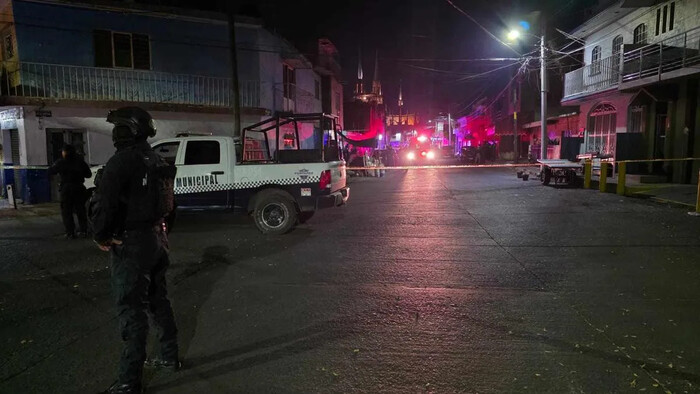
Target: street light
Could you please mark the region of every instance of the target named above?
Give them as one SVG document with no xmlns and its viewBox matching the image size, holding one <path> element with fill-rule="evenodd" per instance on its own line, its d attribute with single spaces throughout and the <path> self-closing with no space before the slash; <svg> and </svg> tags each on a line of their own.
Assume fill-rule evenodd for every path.
<svg viewBox="0 0 700 394">
<path fill-rule="evenodd" d="M 518 39 L 521 35 L 519 30 L 514 29 L 507 33 L 507 37 L 509 41 L 514 41 Z"/>
<path fill-rule="evenodd" d="M 541 96 L 541 146 L 540 159 L 547 159 L 547 146 L 548 138 L 546 121 L 547 123 L 547 96 L 548 88 L 546 68 L 546 59 L 545 38 L 544 19 L 542 22 L 542 34 L 540 37 L 527 33 L 525 34 L 540 39 L 540 48 Z M 507 36 L 510 41 L 514 41 L 523 35 L 519 29 L 514 29 L 507 33 Z"/>
</svg>

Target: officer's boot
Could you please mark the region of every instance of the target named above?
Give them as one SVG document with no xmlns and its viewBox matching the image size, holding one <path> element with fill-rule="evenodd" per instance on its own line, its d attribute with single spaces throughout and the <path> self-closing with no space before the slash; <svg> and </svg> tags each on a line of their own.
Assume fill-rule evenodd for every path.
<svg viewBox="0 0 700 394">
<path fill-rule="evenodd" d="M 140 394 L 143 392 L 141 385 L 127 384 L 122 384 L 117 381 L 107 390 L 102 393 L 107 394 Z"/>
</svg>

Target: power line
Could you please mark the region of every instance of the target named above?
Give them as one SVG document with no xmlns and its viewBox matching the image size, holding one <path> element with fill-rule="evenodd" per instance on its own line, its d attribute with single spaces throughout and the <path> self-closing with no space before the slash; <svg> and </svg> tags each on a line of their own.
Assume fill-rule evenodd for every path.
<svg viewBox="0 0 700 394">
<path fill-rule="evenodd" d="M 496 62 L 509 61 L 516 61 L 521 59 L 519 58 L 492 58 L 470 59 L 428 59 L 424 58 L 404 59 L 398 58 L 397 61 L 402 62 L 483 62 L 492 61 Z"/>
<path fill-rule="evenodd" d="M 495 35 L 488 30 L 483 26 L 475 19 L 459 7 L 451 0 L 444 0 L 449 4 L 458 11 L 469 19 L 479 27 L 491 37 L 515 53 L 519 56 L 521 56 L 521 54 L 513 48 L 504 42 Z"/>
<path fill-rule="evenodd" d="M 454 82 L 458 83 L 461 83 L 472 79 L 479 78 L 481 77 L 500 70 L 511 67 L 516 64 L 521 63 L 519 62 L 515 62 L 510 64 L 499 67 L 495 69 L 491 70 L 481 73 L 468 76 L 461 78 Z"/>
</svg>

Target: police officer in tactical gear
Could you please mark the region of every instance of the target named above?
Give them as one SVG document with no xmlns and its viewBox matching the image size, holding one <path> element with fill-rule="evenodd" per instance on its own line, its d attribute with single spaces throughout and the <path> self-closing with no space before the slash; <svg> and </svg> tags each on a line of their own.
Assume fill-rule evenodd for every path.
<svg viewBox="0 0 700 394">
<path fill-rule="evenodd" d="M 90 169 L 83 159 L 78 155 L 74 146 L 67 144 L 62 147 L 62 157 L 55 162 L 49 169 L 49 175 L 60 174 L 60 189 L 61 210 L 62 218 L 65 229 L 65 234 L 66 238 L 73 239 L 77 236 L 85 237 L 87 233 L 87 218 L 85 204 L 87 192 L 84 186 L 85 179 L 91 177 L 92 174 Z M 75 229 L 74 214 L 78 217 L 79 230 L 76 235 Z"/>
<path fill-rule="evenodd" d="M 181 365 L 178 357 L 177 330 L 170 302 L 167 297 L 165 274 L 169 264 L 168 242 L 161 213 L 155 211 L 153 197 L 148 191 L 149 174 L 146 159 L 156 154 L 145 140 L 157 133 L 149 112 L 137 107 L 125 107 L 110 112 L 106 120 L 113 124 L 113 141 L 117 151 L 105 166 L 96 192 L 91 203 L 91 219 L 93 224 L 94 238 L 100 249 L 111 253 L 112 284 L 124 347 L 119 365 L 118 381 L 108 389 L 107 393 L 141 393 L 142 381 L 143 366 L 176 371 Z M 157 327 L 161 353 L 147 360 L 146 345 L 149 326 L 149 314 Z"/>
</svg>

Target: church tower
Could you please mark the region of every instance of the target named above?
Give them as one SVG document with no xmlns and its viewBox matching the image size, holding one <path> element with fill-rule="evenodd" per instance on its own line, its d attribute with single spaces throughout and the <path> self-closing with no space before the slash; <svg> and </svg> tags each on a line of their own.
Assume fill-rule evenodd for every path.
<svg viewBox="0 0 700 394">
<path fill-rule="evenodd" d="M 354 92 L 355 94 L 356 95 L 360 95 L 364 94 L 363 72 L 362 67 L 362 63 L 361 52 L 358 48 L 358 59 L 357 80 Z"/>
<path fill-rule="evenodd" d="M 381 83 L 379 79 L 378 51 L 376 51 L 374 73 L 372 85 L 372 94 L 375 95 L 378 104 L 383 104 L 382 90 Z"/>
</svg>

